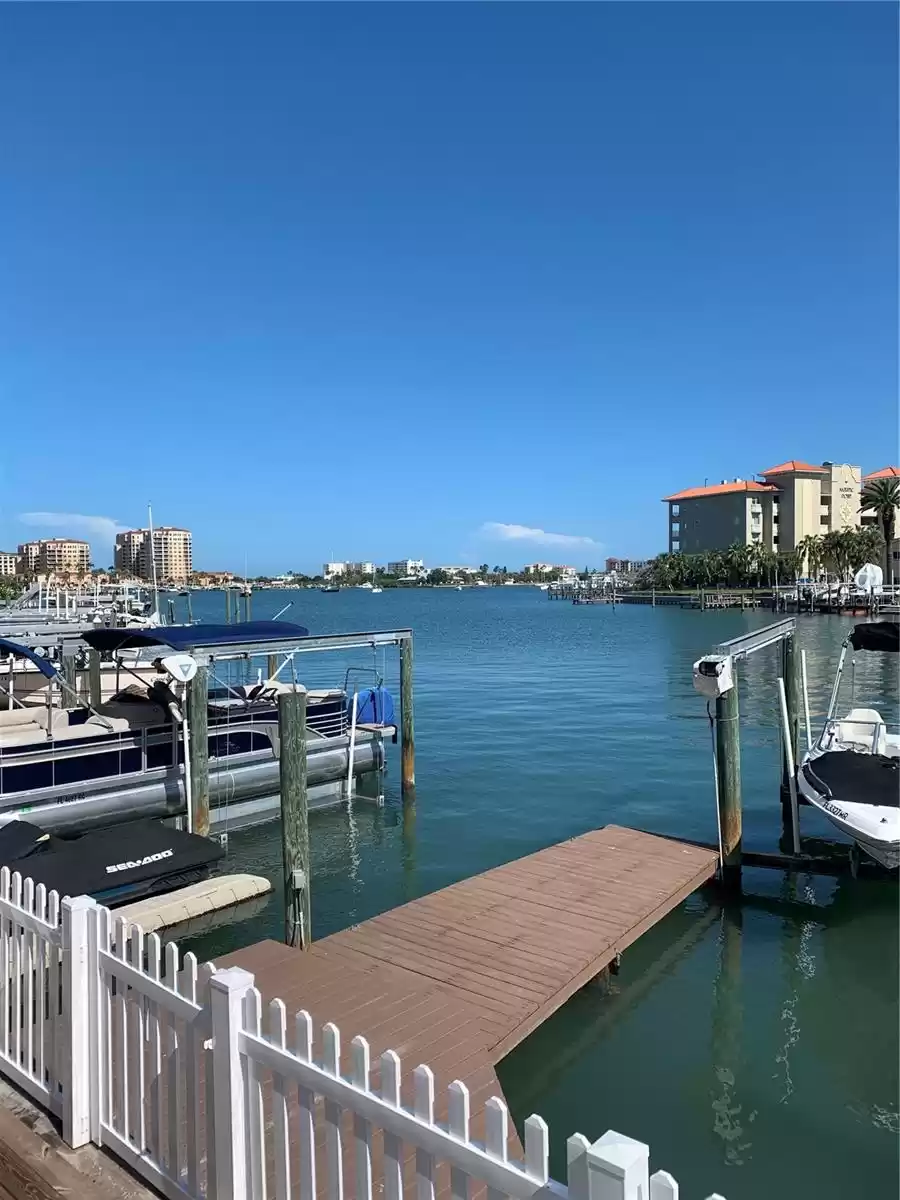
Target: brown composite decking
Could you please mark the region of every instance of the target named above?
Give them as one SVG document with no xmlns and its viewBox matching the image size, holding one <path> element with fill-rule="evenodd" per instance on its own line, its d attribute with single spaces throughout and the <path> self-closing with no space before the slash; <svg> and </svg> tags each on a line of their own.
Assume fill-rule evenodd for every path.
<svg viewBox="0 0 900 1200">
<path fill-rule="evenodd" d="M 400 1054 L 406 1085 L 416 1064 L 427 1063 L 435 1073 L 439 1104 L 451 1079 L 460 1078 L 471 1088 L 473 1118 L 491 1094 L 502 1094 L 494 1069 L 498 1062 L 634 941 L 715 874 L 716 854 L 705 849 L 610 825 L 462 881 L 321 940 L 304 953 L 267 940 L 219 960 L 218 966 L 238 965 L 252 972 L 265 1001 L 280 996 L 290 1013 L 304 1007 L 313 1016 L 318 1040 L 324 1021 L 337 1023 L 345 1048 L 357 1033 L 369 1039 L 373 1062 L 388 1047 Z"/>
</svg>

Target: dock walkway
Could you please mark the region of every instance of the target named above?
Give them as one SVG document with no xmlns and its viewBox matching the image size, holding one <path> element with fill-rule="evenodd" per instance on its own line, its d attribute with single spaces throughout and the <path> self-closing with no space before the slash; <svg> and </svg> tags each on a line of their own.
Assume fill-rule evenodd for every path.
<svg viewBox="0 0 900 1200">
<path fill-rule="evenodd" d="M 219 966 L 240 966 L 254 973 L 265 1001 L 280 996 L 290 1012 L 303 1008 L 312 1014 L 319 1037 L 323 1022 L 336 1022 L 346 1043 L 358 1033 L 369 1039 L 374 1064 L 385 1049 L 393 1048 L 405 1062 L 430 1064 L 439 1083 L 438 1096 L 455 1077 L 470 1086 L 473 1117 L 489 1096 L 502 1094 L 494 1069 L 497 1063 L 632 943 L 714 875 L 717 857 L 709 850 L 610 825 L 462 881 L 317 942 L 306 953 L 268 940 L 219 960 Z"/>
</svg>

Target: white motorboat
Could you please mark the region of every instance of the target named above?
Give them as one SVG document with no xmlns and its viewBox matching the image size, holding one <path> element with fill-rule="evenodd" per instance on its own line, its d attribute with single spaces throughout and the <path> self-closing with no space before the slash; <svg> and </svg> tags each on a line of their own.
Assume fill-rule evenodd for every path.
<svg viewBox="0 0 900 1200">
<path fill-rule="evenodd" d="M 847 650 L 893 653 L 900 651 L 900 628 L 896 621 L 878 621 L 857 625 L 843 644 L 825 723 L 819 738 L 805 754 L 797 774 L 799 793 L 871 857 L 888 868 L 900 867 L 900 732 L 886 722 L 878 710 L 866 707 L 851 708 L 844 717 L 835 717 Z"/>
<path fill-rule="evenodd" d="M 372 594 L 382 594 L 383 590 L 380 586 L 375 586 L 370 589 Z"/>
</svg>

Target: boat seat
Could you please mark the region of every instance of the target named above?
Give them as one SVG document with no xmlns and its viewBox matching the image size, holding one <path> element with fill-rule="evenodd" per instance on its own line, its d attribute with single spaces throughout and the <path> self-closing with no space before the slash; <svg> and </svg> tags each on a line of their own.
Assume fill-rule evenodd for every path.
<svg viewBox="0 0 900 1200">
<path fill-rule="evenodd" d="M 132 728 L 127 720 L 120 718 L 106 718 L 106 723 L 95 717 L 91 717 L 85 723 L 80 725 L 55 728 L 52 733 L 52 738 L 54 742 L 106 736 L 112 733 L 127 732 Z"/>
<path fill-rule="evenodd" d="M 69 726 L 69 714 L 67 710 L 55 708 L 48 711 L 46 707 L 34 709 L 33 721 L 45 731 L 49 726 L 55 731 Z"/>
<path fill-rule="evenodd" d="M 22 708 L 6 709 L 0 710 L 0 730 L 35 723 L 35 716 L 36 712 L 41 711 L 36 707 L 32 708 Z"/>
<path fill-rule="evenodd" d="M 95 711 L 115 724 L 116 728 L 137 728 L 163 726 L 170 723 L 170 715 L 159 705 L 147 700 L 122 701 L 113 699 L 98 706 Z M 120 721 L 125 722 L 121 726 L 116 723 Z M 89 718 L 89 723 L 96 718 Z"/>
<path fill-rule="evenodd" d="M 886 729 L 882 716 L 877 710 L 866 708 L 854 708 L 836 725 L 837 742 L 847 745 L 859 746 L 883 755 L 886 742 Z"/>
</svg>

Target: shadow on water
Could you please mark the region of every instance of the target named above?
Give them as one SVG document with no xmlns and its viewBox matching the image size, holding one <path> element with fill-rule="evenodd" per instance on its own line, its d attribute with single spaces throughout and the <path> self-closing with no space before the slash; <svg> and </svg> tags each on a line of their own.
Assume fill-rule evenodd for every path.
<svg viewBox="0 0 900 1200">
<path fill-rule="evenodd" d="M 672 1171 L 685 1194 L 700 1196 L 718 1190 L 730 1200 L 801 1195 L 835 1198 L 866 1194 L 896 1195 L 898 1183 L 897 1146 L 898 1034 L 896 1021 L 898 950 L 896 885 L 792 877 L 752 870 L 746 882 L 751 891 L 741 903 L 721 905 L 713 889 L 694 897 L 628 950 L 607 993 L 587 987 L 499 1066 L 499 1075 L 518 1127 L 531 1111 L 539 1110 L 554 1130 L 579 1130 L 592 1139 L 608 1128 L 636 1132 L 651 1145 L 654 1165 Z M 553 1172 L 564 1173 L 564 1141 L 552 1141 Z"/>
</svg>

